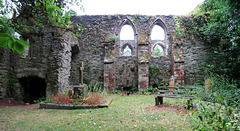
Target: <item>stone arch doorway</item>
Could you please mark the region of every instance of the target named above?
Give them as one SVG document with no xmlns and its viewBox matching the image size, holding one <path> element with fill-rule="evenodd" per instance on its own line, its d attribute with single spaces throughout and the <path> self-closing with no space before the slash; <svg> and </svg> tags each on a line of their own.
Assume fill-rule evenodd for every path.
<svg viewBox="0 0 240 131">
<path fill-rule="evenodd" d="M 34 76 L 29 76 L 31 77 L 24 77 L 19 79 L 19 81 L 22 87 L 23 91 L 23 99 L 25 102 L 34 103 L 34 100 L 37 100 L 43 97 L 45 98 L 46 96 L 46 85 L 47 87 L 45 80 L 45 79 Z"/>
</svg>

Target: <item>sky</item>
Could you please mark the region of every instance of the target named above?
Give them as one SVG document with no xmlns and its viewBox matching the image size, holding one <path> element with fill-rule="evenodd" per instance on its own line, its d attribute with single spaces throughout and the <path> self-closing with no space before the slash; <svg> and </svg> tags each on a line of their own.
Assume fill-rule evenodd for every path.
<svg viewBox="0 0 240 131">
<path fill-rule="evenodd" d="M 84 12 L 80 10 L 77 6 L 73 7 L 74 10 L 76 10 L 78 15 L 104 15 L 125 14 L 131 14 L 152 15 L 185 15 L 192 11 L 197 5 L 204 1 L 205 0 L 82 0 L 82 4 L 84 8 Z"/>
</svg>

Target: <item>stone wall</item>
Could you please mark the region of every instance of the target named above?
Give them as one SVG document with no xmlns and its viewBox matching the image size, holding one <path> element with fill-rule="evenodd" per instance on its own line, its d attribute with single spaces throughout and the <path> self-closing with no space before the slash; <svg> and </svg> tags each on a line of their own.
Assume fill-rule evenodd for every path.
<svg viewBox="0 0 240 131">
<path fill-rule="evenodd" d="M 80 53 L 72 57 L 71 70 L 71 83 L 78 83 L 78 79 L 79 75 L 78 71 L 79 69 L 79 63 L 84 62 L 84 76 L 92 82 L 89 83 L 103 82 L 105 78 L 108 82 L 111 81 L 114 83 L 105 83 L 107 88 L 116 89 L 123 86 L 135 88 L 139 87 L 142 76 L 147 76 L 144 80 L 147 84 L 141 87 L 148 88 L 149 79 L 148 81 L 148 69 L 146 69 L 146 72 L 140 76 L 139 67 L 142 57 L 147 57 L 148 61 L 152 54 L 152 47 L 159 41 L 154 41 L 150 42 L 150 38 L 152 27 L 155 25 L 160 25 L 165 31 L 165 39 L 159 42 L 164 43 L 164 58 L 160 62 L 155 59 L 152 59 L 150 65 L 156 64 L 166 73 L 159 74 L 165 81 L 169 79 L 170 62 L 171 52 L 171 47 L 169 44 L 169 40 L 168 35 L 170 32 L 174 32 L 174 24 L 172 16 L 152 16 L 130 15 L 116 15 L 110 16 L 105 15 L 101 16 L 75 16 L 71 18 L 74 22 L 74 23 L 78 22 L 82 24 L 83 31 L 79 40 L 80 44 Z M 111 42 L 109 42 L 113 44 L 108 45 L 109 41 L 105 40 L 109 35 L 114 33 L 119 36 L 121 29 L 124 25 L 129 25 L 133 28 L 134 36 L 134 40 L 120 40 L 119 38 Z M 108 61 L 104 67 L 104 62 L 106 58 L 106 53 L 105 49 L 110 46 L 114 46 L 114 50 L 113 54 L 114 60 L 110 66 Z M 123 50 L 125 45 L 129 45 L 133 55 L 127 56 L 123 56 Z M 114 79 L 110 79 L 109 74 L 114 75 Z M 144 48 L 138 48 L 140 44 Z M 104 68 L 110 70 L 108 71 L 104 71 Z M 149 68 L 149 66 L 142 66 L 146 68 Z M 114 85 L 114 87 L 109 87 L 109 85 Z"/>
<path fill-rule="evenodd" d="M 208 47 L 207 49 L 207 45 L 202 42 L 196 41 L 198 42 L 193 42 L 189 40 L 186 40 L 183 45 L 182 48 L 183 48 L 183 52 L 184 70 L 184 79 L 185 83 L 189 83 L 187 84 L 198 82 L 203 83 L 204 79 L 204 74 L 203 70 L 200 69 L 198 65 L 200 62 L 202 65 L 203 60 L 207 53 Z"/>
<path fill-rule="evenodd" d="M 115 63 L 115 88 L 120 90 L 123 87 L 129 88 L 131 90 L 136 90 L 138 89 L 137 84 L 138 86 L 138 64 L 137 57 L 135 56 L 120 56 L 122 57 L 118 57 L 116 62 Z"/>
<path fill-rule="evenodd" d="M 7 94 L 8 82 L 8 73 L 10 66 L 10 59 L 9 54 L 10 52 L 8 48 L 6 47 L 2 48 L 0 48 L 0 99 L 5 98 Z"/>
<path fill-rule="evenodd" d="M 83 62 L 84 66 L 84 77 L 85 77 L 93 83 L 99 82 L 103 82 L 104 62 L 104 48 L 106 35 L 112 30 L 111 28 L 116 26 L 118 23 L 118 18 L 115 16 L 75 16 L 71 18 L 74 22 L 78 22 L 82 24 L 83 31 L 81 34 L 81 38 L 79 39 L 80 47 L 79 45 L 80 50 L 79 54 L 75 55 L 72 59 L 71 68 L 72 66 L 71 73 L 71 83 L 76 84 L 78 83 L 79 73 L 78 74 L 79 67 L 79 63 Z"/>
<path fill-rule="evenodd" d="M 150 58 L 149 65 L 150 67 L 148 68 L 153 68 L 156 70 L 152 72 L 149 74 L 153 76 L 149 76 L 150 78 L 149 84 L 152 86 L 155 84 L 160 83 L 160 82 L 164 84 L 164 85 L 168 83 L 171 75 L 171 62 L 169 58 L 164 56 L 157 57 L 151 56 Z M 155 78 L 155 73 L 158 76 L 156 77 Z"/>
<path fill-rule="evenodd" d="M 69 79 L 70 75 L 71 63 L 72 46 L 76 45 L 77 41 L 68 34 L 62 32 L 56 27 L 47 26 L 38 32 L 32 32 L 29 34 L 24 34 L 22 38 L 29 42 L 30 48 L 25 48 L 25 52 L 22 56 L 15 52 L 11 52 L 6 48 L 0 48 L 4 52 L 0 52 L 3 53 L 0 58 L 1 59 L 0 64 L 0 78 L 1 76 L 0 84 L 1 98 L 6 97 L 6 90 L 8 89 L 7 85 L 9 80 L 8 75 L 10 73 L 14 83 L 11 83 L 15 89 L 14 90 L 16 91 L 12 97 L 16 98 L 23 99 L 22 92 L 23 94 L 23 88 L 21 84 L 21 79 L 31 77 L 45 79 L 47 87 L 46 88 L 46 92 L 49 94 L 60 92 L 66 90 L 69 86 Z"/>
<path fill-rule="evenodd" d="M 79 38 L 72 37 L 61 29 L 47 25 L 44 29 L 35 31 L 28 34 L 24 34 L 23 38 L 29 42 L 31 48 L 26 48 L 25 54 L 21 55 L 11 52 L 6 48 L 0 48 L 0 98 L 6 98 L 9 80 L 8 76 L 9 72 L 13 74 L 14 84 L 19 95 L 22 92 L 20 91 L 21 85 L 19 79 L 27 77 L 37 77 L 45 80 L 47 86 L 46 91 L 48 94 L 60 92 L 69 88 L 73 85 L 79 84 L 79 68 L 82 61 L 84 68 L 84 77 L 85 81 L 89 80 L 93 84 L 99 82 L 104 84 L 105 88 L 111 90 L 120 89 L 123 87 L 130 87 L 134 90 L 143 90 L 147 89 L 149 85 L 160 82 L 159 79 L 155 80 L 149 78 L 149 69 L 155 64 L 159 71 L 156 78 L 160 78 L 164 84 L 168 83 L 170 76 L 174 75 L 177 84 L 183 84 L 203 81 L 203 73 L 197 65 L 198 61 L 202 60 L 207 51 L 207 47 L 201 42 L 192 42 L 186 39 L 182 45 L 176 45 L 170 37 L 175 34 L 175 32 L 173 16 L 159 16 L 129 15 L 100 15 L 98 16 L 73 16 L 71 19 L 74 25 L 77 22 L 81 23 L 84 30 Z M 125 25 L 130 25 L 134 33 L 134 40 L 121 40 L 117 38 L 113 40 L 105 39 L 112 34 L 120 35 L 121 28 Z M 151 40 L 151 31 L 154 25 L 159 25 L 165 30 L 164 40 Z M 153 50 L 156 45 L 160 45 L 164 51 L 162 56 L 154 56 Z M 123 56 L 123 50 L 126 45 L 130 46 L 131 52 L 131 56 Z"/>
</svg>

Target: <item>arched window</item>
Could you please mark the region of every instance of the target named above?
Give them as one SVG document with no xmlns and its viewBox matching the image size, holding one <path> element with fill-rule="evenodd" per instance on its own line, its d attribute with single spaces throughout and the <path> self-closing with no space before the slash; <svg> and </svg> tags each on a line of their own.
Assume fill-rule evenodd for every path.
<svg viewBox="0 0 240 131">
<path fill-rule="evenodd" d="M 163 56 L 164 52 L 163 53 L 163 48 L 159 45 L 158 44 L 153 48 L 154 56 Z"/>
<path fill-rule="evenodd" d="M 128 45 L 124 48 L 123 52 L 123 56 L 131 56 L 132 54 L 132 52 Z"/>
<path fill-rule="evenodd" d="M 134 40 L 134 33 L 133 28 L 129 25 L 124 25 L 121 29 L 120 36 L 120 40 Z"/>
<path fill-rule="evenodd" d="M 151 40 L 164 40 L 165 34 L 164 29 L 158 25 L 154 25 L 152 29 L 151 36 Z"/>
</svg>

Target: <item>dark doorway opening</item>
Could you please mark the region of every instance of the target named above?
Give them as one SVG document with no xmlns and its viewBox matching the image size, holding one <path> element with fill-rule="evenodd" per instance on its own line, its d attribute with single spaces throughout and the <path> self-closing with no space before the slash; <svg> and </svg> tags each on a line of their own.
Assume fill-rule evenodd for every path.
<svg viewBox="0 0 240 131">
<path fill-rule="evenodd" d="M 46 98 L 46 84 L 45 79 L 44 79 L 37 77 L 24 77 L 19 79 L 22 86 L 23 92 L 23 97 L 25 102 L 34 103 L 35 100 L 39 100 L 41 98 Z"/>
</svg>

